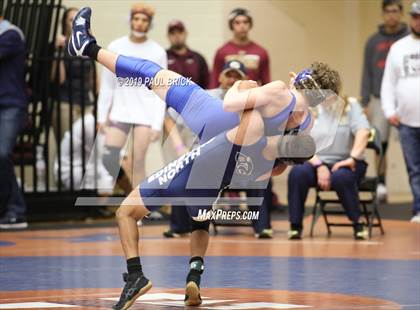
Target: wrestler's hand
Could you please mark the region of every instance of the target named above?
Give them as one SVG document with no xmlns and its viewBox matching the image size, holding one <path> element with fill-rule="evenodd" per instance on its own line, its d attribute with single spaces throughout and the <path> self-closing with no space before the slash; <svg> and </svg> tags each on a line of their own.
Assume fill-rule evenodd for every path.
<svg viewBox="0 0 420 310">
<path fill-rule="evenodd" d="M 156 142 L 160 137 L 160 131 L 152 129 L 151 130 L 150 135 L 149 139 L 150 137 L 150 142 Z"/>
<path fill-rule="evenodd" d="M 295 72 L 289 72 L 289 89 L 295 89 L 294 82 L 297 75 Z"/>
<path fill-rule="evenodd" d="M 257 82 L 252 80 L 241 80 L 243 81 L 239 81 L 238 86 L 238 91 L 241 91 L 249 89 L 258 87 L 259 86 Z"/>
<path fill-rule="evenodd" d="M 320 188 L 327 191 L 330 189 L 330 176 L 331 174 L 327 166 L 323 165 L 317 168 L 317 181 Z"/>
</svg>

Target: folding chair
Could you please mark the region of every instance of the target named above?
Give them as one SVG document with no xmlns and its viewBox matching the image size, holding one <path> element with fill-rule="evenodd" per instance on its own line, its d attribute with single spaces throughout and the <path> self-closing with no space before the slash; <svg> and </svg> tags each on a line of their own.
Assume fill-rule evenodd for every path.
<svg viewBox="0 0 420 310">
<path fill-rule="evenodd" d="M 379 177 L 377 176 L 365 176 L 360 182 L 358 186 L 359 192 L 359 198 L 362 214 L 364 216 L 369 232 L 369 238 L 371 238 L 373 227 L 379 227 L 382 235 L 385 233 L 378 208 L 379 206 L 379 200 L 376 193 L 377 187 L 379 183 Z M 325 223 L 327 227 L 328 237 L 332 234 L 330 226 L 348 226 L 352 227 L 353 223 L 338 223 L 329 221 L 328 215 L 346 215 L 345 211 L 334 208 L 326 207 L 330 205 L 341 205 L 341 204 L 338 198 L 331 198 L 326 199 L 322 197 L 322 193 L 329 192 L 332 191 L 324 191 L 319 188 L 316 188 L 316 200 L 312 212 L 312 219 L 310 232 L 310 236 L 313 237 L 314 228 L 319 216 L 322 214 Z M 382 155 L 382 146 L 379 131 L 375 128 L 371 128 L 367 149 L 371 149 L 378 155 Z M 365 198 L 361 197 L 360 193 L 369 193 L 371 197 Z M 379 166 L 378 164 L 376 167 L 376 172 L 377 172 Z"/>
</svg>

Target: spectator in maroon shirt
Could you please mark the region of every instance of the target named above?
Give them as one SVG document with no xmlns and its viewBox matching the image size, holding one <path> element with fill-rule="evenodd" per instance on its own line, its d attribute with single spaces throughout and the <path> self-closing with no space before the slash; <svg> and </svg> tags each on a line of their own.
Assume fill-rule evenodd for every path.
<svg viewBox="0 0 420 310">
<path fill-rule="evenodd" d="M 172 20 L 168 26 L 168 38 L 170 42 L 170 47 L 167 51 L 168 59 L 168 69 L 180 74 L 185 77 L 190 77 L 192 81 L 205 89 L 208 89 L 209 77 L 208 66 L 203 56 L 197 52 L 189 49 L 186 44 L 187 32 L 182 21 L 178 20 Z"/>
<path fill-rule="evenodd" d="M 242 8 L 236 8 L 230 14 L 228 20 L 230 29 L 233 33 L 233 38 L 217 50 L 214 60 L 213 70 L 211 76 L 211 87 L 215 89 L 218 85 L 218 79 L 225 63 L 231 60 L 238 60 L 245 64 L 249 78 L 256 81 L 260 84 L 265 84 L 271 81 L 270 77 L 269 62 L 269 57 L 267 51 L 262 47 L 249 39 L 249 32 L 252 28 L 253 22 L 252 18 L 247 10 Z"/>
</svg>

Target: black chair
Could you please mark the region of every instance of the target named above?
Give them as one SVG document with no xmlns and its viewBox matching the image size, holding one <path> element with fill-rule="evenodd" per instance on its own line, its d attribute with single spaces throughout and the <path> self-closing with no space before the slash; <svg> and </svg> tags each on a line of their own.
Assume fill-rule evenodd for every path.
<svg viewBox="0 0 420 310">
<path fill-rule="evenodd" d="M 379 182 L 379 179 L 377 175 L 375 176 L 367 176 L 362 179 L 359 184 L 359 199 L 362 213 L 369 231 L 369 238 L 371 238 L 373 227 L 379 227 L 382 236 L 385 233 L 378 208 L 380 203 L 376 193 Z M 310 232 L 310 236 L 313 237 L 314 228 L 319 216 L 322 214 L 326 225 L 329 237 L 331 234 L 331 226 L 349 226 L 353 227 L 353 223 L 338 223 L 329 221 L 328 215 L 343 215 L 347 214 L 342 209 L 341 204 L 338 198 L 324 199 L 321 194 L 326 192 L 317 187 L 316 192 L 316 200 L 312 212 L 312 219 Z M 382 155 L 382 146 L 379 131 L 375 128 L 371 128 L 369 140 L 367 148 L 373 150 L 378 155 Z M 340 205 L 340 209 L 332 207 L 331 205 Z M 360 194 L 365 195 L 367 192 L 368 198 L 364 198 Z M 380 165 L 376 165 L 376 172 L 378 172 L 377 169 Z"/>
</svg>

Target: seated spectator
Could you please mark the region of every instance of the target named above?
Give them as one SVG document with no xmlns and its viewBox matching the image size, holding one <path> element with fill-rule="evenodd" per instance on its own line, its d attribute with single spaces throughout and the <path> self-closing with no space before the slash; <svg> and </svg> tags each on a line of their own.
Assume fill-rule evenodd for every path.
<svg viewBox="0 0 420 310">
<path fill-rule="evenodd" d="M 61 159 L 60 163 L 61 167 L 59 167 L 58 157 L 54 162 L 54 172 L 56 180 L 60 180 L 64 189 L 80 190 L 81 188 L 86 189 L 98 189 L 102 192 L 108 192 L 112 193 L 113 185 L 113 179 L 106 170 L 101 160 L 102 156 L 101 151 L 103 148 L 103 135 L 98 134 L 95 142 L 95 120 L 93 115 L 90 113 L 85 115 L 83 119 L 79 118 L 72 126 L 72 138 L 69 130 L 65 132 L 62 140 L 60 146 Z M 94 158 L 94 142 L 96 145 L 97 159 Z M 85 164 L 85 171 L 83 174 L 83 161 Z M 83 139 L 83 120 L 84 122 L 84 142 Z M 95 169 L 95 161 L 97 164 L 97 169 Z M 73 177 L 73 183 L 71 180 Z"/>
<path fill-rule="evenodd" d="M 244 65 L 239 61 L 233 60 L 228 62 L 224 65 L 223 69 L 219 76 L 218 80 L 220 85 L 216 88 L 208 90 L 208 93 L 212 96 L 218 98 L 223 99 L 226 93 L 233 85 L 236 81 L 241 80 L 245 80 L 247 77 L 247 72 Z"/>
<path fill-rule="evenodd" d="M 302 165 L 295 166 L 291 169 L 288 179 L 289 219 L 291 227 L 289 233 L 289 239 L 301 239 L 303 227 L 304 207 L 308 192 L 311 187 L 318 187 L 324 191 L 332 190 L 337 193 L 338 197 L 354 227 L 354 239 L 359 240 L 367 239 L 368 233 L 366 227 L 360 221 L 361 212 L 359 208 L 358 183 L 364 176 L 368 165 L 364 160 L 364 154 L 368 141 L 370 130 L 370 126 L 360 104 L 353 98 L 347 98 L 345 108 L 340 120 L 336 135 L 331 145 L 327 148 L 319 152 L 309 161 Z M 322 124 L 328 116 L 328 110 L 335 107 L 328 107 L 318 106 L 313 131 L 317 131 L 317 123 Z M 339 90 L 334 90 L 337 94 Z"/>
</svg>

